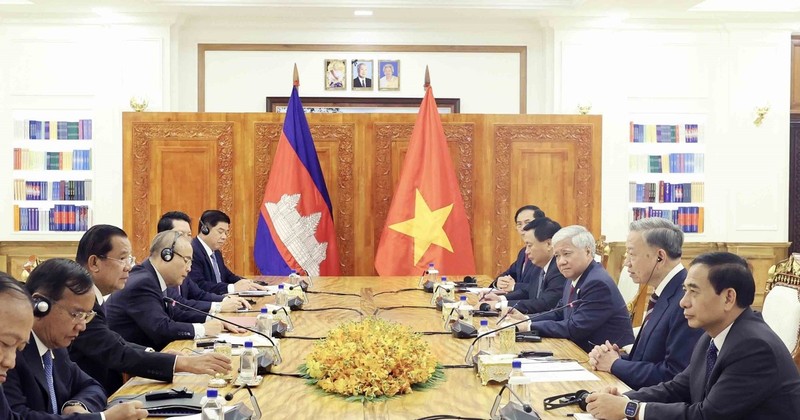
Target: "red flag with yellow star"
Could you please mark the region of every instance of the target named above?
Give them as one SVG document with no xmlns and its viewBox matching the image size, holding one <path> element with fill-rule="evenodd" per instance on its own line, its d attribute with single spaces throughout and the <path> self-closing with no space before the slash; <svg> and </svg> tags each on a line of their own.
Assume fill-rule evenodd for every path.
<svg viewBox="0 0 800 420">
<path fill-rule="evenodd" d="M 431 87 L 427 87 L 405 157 L 398 186 L 393 198 L 375 258 L 375 268 L 380 276 L 401 275 L 420 275 L 432 261 L 438 270 L 445 275 L 475 273 L 475 265 L 469 224 L 447 145 L 441 121 Z"/>
</svg>

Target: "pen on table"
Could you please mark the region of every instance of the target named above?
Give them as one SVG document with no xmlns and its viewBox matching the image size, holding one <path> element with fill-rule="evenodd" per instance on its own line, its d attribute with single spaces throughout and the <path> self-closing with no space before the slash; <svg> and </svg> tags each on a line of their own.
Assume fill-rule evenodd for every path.
<svg viewBox="0 0 800 420">
<path fill-rule="evenodd" d="M 522 300 L 518 300 L 506 313 L 506 314 L 501 317 L 500 317 L 496 323 L 496 325 L 498 325 L 503 321 L 504 321 L 507 316 L 514 310 L 521 301 Z"/>
</svg>

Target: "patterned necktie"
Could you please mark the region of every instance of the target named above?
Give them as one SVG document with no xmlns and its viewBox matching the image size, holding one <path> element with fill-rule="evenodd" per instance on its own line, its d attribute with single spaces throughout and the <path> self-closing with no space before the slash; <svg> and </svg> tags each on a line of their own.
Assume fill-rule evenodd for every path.
<svg viewBox="0 0 800 420">
<path fill-rule="evenodd" d="M 51 405 L 51 409 L 53 414 L 59 414 L 57 407 L 56 393 L 55 393 L 53 377 L 53 360 L 51 351 L 47 350 L 45 354 L 42 356 L 42 360 L 48 389 L 49 398 Z"/>
<path fill-rule="evenodd" d="M 715 345 L 713 340 L 711 340 L 707 353 L 706 362 L 706 372 L 705 379 L 706 387 L 708 387 L 708 383 L 710 378 L 711 373 L 717 360 L 718 350 Z"/>
<path fill-rule="evenodd" d="M 221 276 L 218 264 L 217 263 L 214 252 L 212 253 L 210 257 L 212 264 L 216 281 L 218 283 L 222 282 L 221 281 Z"/>
<path fill-rule="evenodd" d="M 650 296 L 647 307 L 644 317 L 642 325 L 643 328 L 649 319 L 650 316 L 658 299 L 658 294 L 657 296 L 655 292 L 650 295 Z"/>
<path fill-rule="evenodd" d="M 536 296 L 537 299 L 539 297 L 543 286 L 544 279 L 546 274 L 544 270 L 542 270 L 539 277 L 538 282 Z"/>
</svg>

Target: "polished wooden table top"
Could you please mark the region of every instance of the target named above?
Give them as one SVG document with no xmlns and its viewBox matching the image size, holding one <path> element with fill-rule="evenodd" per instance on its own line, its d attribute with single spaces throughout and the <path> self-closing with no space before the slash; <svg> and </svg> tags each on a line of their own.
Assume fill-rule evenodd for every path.
<svg viewBox="0 0 800 420">
<path fill-rule="evenodd" d="M 348 419 L 412 419 L 440 414 L 489 418 L 489 410 L 502 385 L 493 383 L 483 387 L 473 369 L 453 368 L 444 370 L 446 379 L 431 389 L 372 403 L 347 402 L 342 397 L 325 393 L 301 378 L 267 375 L 261 385 L 253 389 L 265 417 L 307 419 L 327 418 Z M 295 328 L 280 344 L 283 361 L 281 365 L 273 367 L 273 371 L 295 373 L 315 341 L 290 337 L 324 337 L 328 331 L 344 321 L 357 320 L 377 312 L 378 317 L 407 325 L 417 332 L 443 332 L 442 314 L 430 304 L 431 295 L 421 290 L 404 290 L 417 287 L 418 277 L 323 277 L 315 279 L 302 311 L 291 312 Z M 577 405 L 545 412 L 542 401 L 545 397 L 572 392 L 580 389 L 599 390 L 607 386 L 618 386 L 622 391 L 630 388 L 609 373 L 594 372 L 601 380 L 584 382 L 534 383 L 532 389 L 533 406 L 542 418 L 564 419 L 567 414 L 579 411 Z M 197 392 L 204 392 L 207 387 L 209 375 L 180 375 L 170 384 L 134 377 L 112 397 L 136 395 L 147 391 L 185 386 Z M 457 339 L 450 335 L 435 334 L 423 336 L 442 365 L 461 365 L 472 339 Z M 550 350 L 557 358 L 575 359 L 588 369 L 588 355 L 567 339 L 545 339 L 540 343 L 516 343 L 518 350 Z M 167 349 L 179 351 L 194 345 L 191 341 L 173 342 Z M 234 401 L 246 401 L 247 393 L 243 391 L 236 394 Z M 260 298 L 259 305 L 273 302 L 273 297 Z M 431 307 L 383 309 L 402 305 Z M 363 314 L 344 309 L 323 309 L 335 307 L 356 309 Z M 264 277 L 272 283 L 279 282 L 278 278 Z M 476 304 L 476 296 L 468 295 L 471 303 Z M 333 295 L 324 292 L 346 293 L 354 295 Z M 234 388 L 228 387 L 221 390 L 222 395 Z M 238 366 L 238 359 L 234 357 L 234 366 Z"/>
</svg>

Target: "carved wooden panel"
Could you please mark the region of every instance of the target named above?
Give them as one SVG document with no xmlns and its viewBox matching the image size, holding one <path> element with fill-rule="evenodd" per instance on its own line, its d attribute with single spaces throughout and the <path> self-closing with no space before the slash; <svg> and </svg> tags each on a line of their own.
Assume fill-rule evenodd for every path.
<svg viewBox="0 0 800 420">
<path fill-rule="evenodd" d="M 228 122 L 150 122 L 138 121 L 131 124 L 130 158 L 125 160 L 125 180 L 130 183 L 130 197 L 126 197 L 126 204 L 131 206 L 130 218 L 123 223 L 134 247 L 133 252 L 140 260 L 148 255 L 149 244 L 156 232 L 155 225 L 161 214 L 159 209 L 184 210 L 173 206 L 188 205 L 193 208 L 198 205 L 204 208 L 217 208 L 230 215 L 234 210 L 233 181 L 233 124 Z M 173 158 L 184 145 L 195 158 L 192 163 L 205 160 L 206 164 L 200 168 L 180 165 L 178 169 L 190 169 L 181 175 L 172 165 L 179 161 Z M 175 185 L 188 186 L 193 190 L 209 188 L 216 193 L 210 202 L 186 201 L 183 188 L 171 188 Z M 234 262 L 235 241 L 228 241 L 222 250 L 225 260 Z M 202 152 L 201 142 L 211 142 L 215 148 L 213 153 Z M 159 159 L 165 156 L 171 156 L 167 165 Z M 163 176 L 165 168 L 169 176 Z M 200 215 L 194 214 L 195 220 Z"/>
<path fill-rule="evenodd" d="M 501 272 L 515 258 L 520 245 L 519 238 L 513 238 L 513 215 L 517 208 L 526 203 L 516 190 L 512 196 L 512 187 L 520 176 L 519 167 L 524 159 L 531 168 L 531 179 L 522 181 L 536 186 L 540 192 L 537 197 L 532 194 L 533 204 L 539 205 L 546 213 L 563 226 L 578 224 L 585 226 L 597 237 L 600 229 L 593 216 L 593 211 L 600 207 L 600 196 L 595 191 L 599 182 L 600 172 L 595 168 L 599 150 L 593 151 L 593 137 L 598 133 L 593 133 L 593 126 L 586 124 L 563 125 L 549 124 L 496 124 L 494 128 L 495 183 L 494 248 L 495 272 Z M 515 147 L 515 143 L 525 143 L 525 148 Z M 517 248 L 512 248 L 512 243 L 518 243 Z"/>
<path fill-rule="evenodd" d="M 790 172 L 789 185 L 789 219 L 788 223 L 789 231 L 789 240 L 791 244 L 789 251 L 792 253 L 800 252 L 800 121 L 795 121 L 793 116 L 793 121 L 790 126 L 789 168 Z"/>
<path fill-rule="evenodd" d="M 235 272 L 245 275 L 257 274 L 252 254 L 258 213 L 283 124 L 283 114 L 194 113 L 124 113 L 123 120 L 124 178 L 124 226 L 130 235 L 137 256 L 145 255 L 159 214 L 177 205 L 196 219 L 202 209 L 217 207 L 231 215 L 233 232 L 226 257 Z M 452 161 L 472 231 L 477 274 L 493 275 L 506 267 L 519 245 L 510 219 L 517 206 L 534 201 L 561 223 L 582 223 L 599 234 L 601 121 L 597 116 L 475 115 L 462 114 L 441 116 Z M 411 114 L 307 114 L 332 202 L 342 271 L 346 275 L 373 275 L 375 254 L 416 116 Z"/>
</svg>

